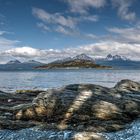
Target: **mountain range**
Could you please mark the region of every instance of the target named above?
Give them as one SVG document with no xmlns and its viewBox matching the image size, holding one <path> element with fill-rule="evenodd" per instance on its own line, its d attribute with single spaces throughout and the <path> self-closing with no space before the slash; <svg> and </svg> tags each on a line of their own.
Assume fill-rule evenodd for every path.
<svg viewBox="0 0 140 140">
<path fill-rule="evenodd" d="M 105 57 L 107 58 L 97 59 L 95 59 L 95 61 L 97 64 L 110 66 L 114 68 L 115 69 L 140 69 L 140 61 L 137 61 L 129 59 L 126 57 L 118 55 L 113 55 L 109 54 Z"/>
<path fill-rule="evenodd" d="M 109 54 L 104 58 L 98 58 L 92 59 L 94 58 L 87 56 L 89 55 L 83 54 L 79 54 L 81 55 L 78 55 L 74 57 L 68 57 L 64 59 L 55 61 L 49 64 L 58 64 L 56 63 L 62 64 L 70 61 L 81 60 L 85 60 L 90 61 L 98 65 L 104 66 L 108 66 L 113 68 L 114 69 L 140 69 L 140 61 L 135 61 L 127 58 L 127 57 L 119 55 L 115 55 Z"/>
<path fill-rule="evenodd" d="M 88 62 L 88 60 L 93 62 L 94 63 L 95 63 L 94 59 L 85 54 L 79 54 L 81 55 L 77 55 L 73 57 L 69 57 L 59 60 L 57 60 L 50 63 L 62 63 L 70 61 L 79 60 L 87 60 Z"/>
<path fill-rule="evenodd" d="M 90 57 L 85 54 L 81 54 L 79 55 L 78 55 L 74 57 L 69 57 L 65 59 L 60 60 L 52 62 L 48 64 L 37 67 L 35 68 L 40 69 L 72 69 L 87 68 L 94 68 L 99 69 L 112 68 L 109 66 L 110 67 L 98 64 L 96 64 L 94 60 Z"/>
<path fill-rule="evenodd" d="M 0 64 L 0 70 L 8 70 L 6 71 L 15 70 L 33 70 L 35 66 L 36 67 L 42 65 L 43 65 L 45 64 L 34 60 L 30 60 L 26 62 L 21 62 L 18 60 L 12 60 L 10 61 L 5 64 Z"/>
<path fill-rule="evenodd" d="M 116 55 L 108 54 L 106 58 L 105 59 L 105 60 L 110 61 L 119 61 L 117 60 L 121 61 L 125 61 L 129 60 L 127 57 L 119 55 Z"/>
<path fill-rule="evenodd" d="M 8 62 L 5 64 L 0 64 L 0 70 L 35 70 L 35 68 L 39 69 L 62 68 L 79 68 L 77 67 L 86 68 L 104 68 L 111 67 L 114 69 L 140 69 L 140 61 L 137 61 L 131 60 L 126 57 L 119 55 L 115 55 L 109 54 L 104 58 L 96 58 L 94 59 L 85 54 L 81 54 L 73 57 L 69 57 L 59 60 L 57 60 L 47 64 L 39 62 L 40 61 L 30 60 L 26 62 L 21 62 L 18 60 L 12 60 Z"/>
</svg>

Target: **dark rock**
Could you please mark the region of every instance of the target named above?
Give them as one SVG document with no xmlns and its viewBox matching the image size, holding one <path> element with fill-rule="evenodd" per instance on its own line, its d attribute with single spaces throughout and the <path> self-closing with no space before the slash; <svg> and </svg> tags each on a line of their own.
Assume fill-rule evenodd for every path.
<svg viewBox="0 0 140 140">
<path fill-rule="evenodd" d="M 113 88 L 108 88 L 96 85 L 90 84 L 79 84 L 69 85 L 61 88 L 55 89 L 50 89 L 46 91 L 17 91 L 15 94 L 9 93 L 0 92 L 0 129 L 18 129 L 27 128 L 35 126 L 42 130 L 69 130 L 83 132 L 83 131 L 90 132 L 104 132 L 117 131 L 124 128 L 129 123 L 140 116 L 140 83 L 128 80 L 122 80 Z M 86 138 L 91 140 L 92 138 Z"/>
</svg>

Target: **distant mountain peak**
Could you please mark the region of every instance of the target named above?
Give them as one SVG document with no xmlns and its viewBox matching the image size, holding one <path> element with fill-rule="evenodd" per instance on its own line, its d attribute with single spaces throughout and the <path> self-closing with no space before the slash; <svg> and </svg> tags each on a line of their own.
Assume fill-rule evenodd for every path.
<svg viewBox="0 0 140 140">
<path fill-rule="evenodd" d="M 6 63 L 8 64 L 20 64 L 22 63 L 18 60 L 10 60 L 10 61 Z"/>
<path fill-rule="evenodd" d="M 75 59 L 80 60 L 87 60 L 94 61 L 94 59 L 83 53 L 81 54 L 80 54 L 72 58 L 73 60 L 77 60 Z"/>
<path fill-rule="evenodd" d="M 29 60 L 26 62 L 23 63 L 30 63 L 37 64 L 41 64 L 41 62 L 34 60 Z"/>
<path fill-rule="evenodd" d="M 106 58 L 105 59 L 109 61 L 118 60 L 124 60 L 122 61 L 130 60 L 124 56 L 118 55 L 116 55 L 108 54 Z"/>
<path fill-rule="evenodd" d="M 84 60 L 94 62 L 94 59 L 93 59 L 87 55 L 83 53 L 78 55 L 77 55 L 73 57 L 69 57 L 59 60 L 57 60 L 50 63 L 62 63 L 72 61 L 80 60 Z"/>
<path fill-rule="evenodd" d="M 106 58 L 106 60 L 112 60 L 113 58 L 112 54 L 108 54 Z"/>
</svg>

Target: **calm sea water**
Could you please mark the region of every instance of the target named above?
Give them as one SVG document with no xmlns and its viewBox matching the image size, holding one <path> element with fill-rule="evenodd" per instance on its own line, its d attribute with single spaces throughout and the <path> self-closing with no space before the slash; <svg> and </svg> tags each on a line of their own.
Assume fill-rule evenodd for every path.
<svg viewBox="0 0 140 140">
<path fill-rule="evenodd" d="M 49 88 L 60 87 L 64 85 L 79 83 L 89 83 L 98 84 L 104 86 L 112 87 L 119 81 L 123 79 L 129 79 L 140 82 L 140 70 L 103 70 L 85 69 L 81 69 L 79 70 L 59 70 L 39 71 L 24 71 L 0 72 L 0 90 L 8 91 L 12 91 L 18 89 L 45 89 Z"/>
</svg>

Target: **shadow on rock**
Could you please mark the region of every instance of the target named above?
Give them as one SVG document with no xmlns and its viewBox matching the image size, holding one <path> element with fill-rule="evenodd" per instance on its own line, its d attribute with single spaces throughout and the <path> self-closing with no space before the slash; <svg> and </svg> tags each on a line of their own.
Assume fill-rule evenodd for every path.
<svg viewBox="0 0 140 140">
<path fill-rule="evenodd" d="M 85 131 L 88 132 L 106 132 L 117 131 L 124 128 L 129 123 L 140 116 L 140 83 L 128 80 L 122 80 L 113 88 L 109 88 L 91 84 L 76 84 L 70 85 L 57 89 L 50 89 L 46 91 L 19 91 L 13 94 L 8 93 L 0 92 L 0 125 L 1 129 L 19 129 L 31 127 L 35 126 L 43 130 L 69 130 L 81 132 Z"/>
</svg>

